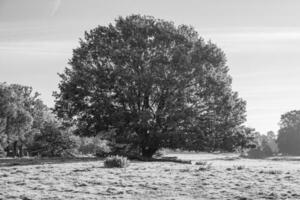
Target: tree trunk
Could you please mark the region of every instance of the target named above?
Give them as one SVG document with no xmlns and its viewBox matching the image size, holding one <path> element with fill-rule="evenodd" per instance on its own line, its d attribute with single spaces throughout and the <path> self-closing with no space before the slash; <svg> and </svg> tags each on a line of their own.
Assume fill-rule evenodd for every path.
<svg viewBox="0 0 300 200">
<path fill-rule="evenodd" d="M 4 150 L 6 152 L 6 156 L 10 156 L 10 149 L 8 145 Z"/>
<path fill-rule="evenodd" d="M 21 143 L 18 147 L 19 153 L 19 157 L 23 157 L 23 145 Z"/>
<path fill-rule="evenodd" d="M 7 142 L 6 140 L 7 144 L 7 145 L 5 149 L 6 153 L 6 156 L 10 156 L 10 141 L 9 126 L 9 117 L 6 117 L 6 120 L 5 133 L 7 136 Z"/>
<path fill-rule="evenodd" d="M 17 151 L 17 142 L 16 140 L 13 144 L 13 157 L 19 156 L 16 154 L 18 154 Z"/>
<path fill-rule="evenodd" d="M 157 150 L 158 149 L 147 147 L 143 147 L 142 150 L 142 156 L 146 158 L 152 158 L 152 157 L 155 153 Z"/>
</svg>

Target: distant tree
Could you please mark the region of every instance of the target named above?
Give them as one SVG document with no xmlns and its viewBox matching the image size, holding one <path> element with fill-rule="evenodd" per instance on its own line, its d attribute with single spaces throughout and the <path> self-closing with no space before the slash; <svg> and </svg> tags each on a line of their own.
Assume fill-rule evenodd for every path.
<svg viewBox="0 0 300 200">
<path fill-rule="evenodd" d="M 47 117 L 49 113 L 49 110 L 38 97 L 39 97 L 39 93 L 33 93 L 33 88 L 16 84 L 12 84 L 0 83 L 0 145 L 3 152 L 4 150 L 10 156 L 23 156 L 23 151 L 32 141 L 35 134 L 39 132 L 42 127 L 44 122 L 48 120 Z"/>
<path fill-rule="evenodd" d="M 268 131 L 266 136 L 264 136 L 268 146 L 269 146 L 273 154 L 277 154 L 279 151 L 277 141 L 277 137 L 273 131 Z"/>
<path fill-rule="evenodd" d="M 267 137 L 274 140 L 276 139 L 276 136 L 274 132 L 272 131 L 268 131 L 267 133 Z"/>
<path fill-rule="evenodd" d="M 278 153 L 278 146 L 276 142 L 276 136 L 273 131 L 269 131 L 266 135 L 262 134 L 258 133 L 260 132 L 255 132 L 253 141 L 255 145 L 255 147 L 248 151 L 248 156 L 254 158 L 261 158 L 268 157 L 274 155 Z"/>
<path fill-rule="evenodd" d="M 278 132 L 278 137 L 277 141 L 280 153 L 295 155 L 300 155 L 300 110 L 294 110 L 284 114 L 281 116 L 280 125 L 280 129 Z"/>
<path fill-rule="evenodd" d="M 7 125 L 7 117 L 9 116 L 13 116 L 13 112 L 12 108 L 9 104 L 12 98 L 12 94 L 10 90 L 4 84 L 0 84 L 0 155 L 2 156 L 6 155 L 6 153 L 4 149 L 7 147 L 8 143 L 7 139 L 7 135 L 6 133 L 8 128 Z"/>
<path fill-rule="evenodd" d="M 61 80 L 59 86 L 60 92 L 53 94 L 56 98 L 55 110 L 59 117 L 69 121 L 77 126 L 77 134 L 92 136 L 114 129 L 115 133 L 110 138 L 117 143 L 128 144 L 139 150 L 143 156 L 150 157 L 160 148 L 164 147 L 194 150 L 213 150 L 220 149 L 231 150 L 236 147 L 244 144 L 247 132 L 239 130 L 241 125 L 245 120 L 245 101 L 239 98 L 237 93 L 231 90 L 231 78 L 228 74 L 228 70 L 224 53 L 215 45 L 210 42 L 206 43 L 193 28 L 185 25 L 176 27 L 173 23 L 146 16 L 132 15 L 125 18 L 119 17 L 114 25 L 100 26 L 86 33 L 84 39 L 80 39 L 80 46 L 73 51 L 73 56 L 69 63 L 72 68 L 66 68 L 64 73 L 60 74 Z"/>
<path fill-rule="evenodd" d="M 1 133 L 3 140 L 5 137 L 6 144 L 4 144 L 6 152 L 9 153 L 12 149 L 12 155 L 15 156 L 18 154 L 18 141 L 20 141 L 24 138 L 24 134 L 30 130 L 32 123 L 32 118 L 29 112 L 25 108 L 26 101 L 23 95 L 20 95 L 19 91 L 17 90 L 15 85 L 11 85 L 1 84 L 0 89 L 0 93 L 2 97 L 1 108 L 2 111 L 0 115 L 2 128 L 2 133 Z"/>
<path fill-rule="evenodd" d="M 224 149 L 230 149 L 231 151 L 236 150 L 242 150 L 246 149 L 253 148 L 257 145 L 256 144 L 254 140 L 257 133 L 254 129 L 246 126 L 242 126 L 234 130 L 235 132 L 231 135 L 227 136 L 227 137 L 224 143 L 224 144 L 228 146 Z"/>
</svg>

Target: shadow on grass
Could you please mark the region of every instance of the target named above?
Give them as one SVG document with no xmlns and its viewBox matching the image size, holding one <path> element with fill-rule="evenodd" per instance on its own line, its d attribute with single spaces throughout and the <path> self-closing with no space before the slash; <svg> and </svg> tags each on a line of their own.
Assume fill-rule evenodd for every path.
<svg viewBox="0 0 300 200">
<path fill-rule="evenodd" d="M 25 157 L 23 158 L 0 158 L 0 168 L 3 167 L 23 166 L 30 165 L 34 165 L 55 164 L 74 163 L 81 162 L 89 162 L 98 161 L 102 161 L 106 158 L 88 157 L 84 157 L 64 158 L 59 157 L 43 158 Z M 185 164 L 192 164 L 192 160 L 185 160 L 179 159 L 176 157 L 171 157 L 151 158 L 138 157 L 130 158 L 129 156 L 130 162 L 136 162 L 134 163 L 143 162 L 169 162 Z"/>
<path fill-rule="evenodd" d="M 276 157 L 272 157 L 268 158 L 269 160 L 276 161 L 300 161 L 300 156 L 274 156 Z"/>
<path fill-rule="evenodd" d="M 1 158 L 0 161 L 0 167 L 9 167 L 18 166 L 35 165 L 54 164 L 74 163 L 81 162 L 86 162 L 99 161 L 103 160 L 103 158 L 89 157 L 68 158 L 62 158 L 56 157 L 54 158 Z"/>
</svg>

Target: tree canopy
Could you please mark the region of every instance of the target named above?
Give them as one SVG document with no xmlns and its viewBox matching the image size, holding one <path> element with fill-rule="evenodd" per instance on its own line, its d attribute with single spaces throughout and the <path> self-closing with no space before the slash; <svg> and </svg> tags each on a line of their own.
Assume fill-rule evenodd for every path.
<svg viewBox="0 0 300 200">
<path fill-rule="evenodd" d="M 0 150 L 5 151 L 13 156 L 22 156 L 22 150 L 23 146 L 31 142 L 33 135 L 38 132 L 45 120 L 46 114 L 48 109 L 38 97 L 40 95 L 37 93 L 33 93 L 33 89 L 31 87 L 14 84 L 9 85 L 5 83 L 0 83 Z"/>
<path fill-rule="evenodd" d="M 198 34 L 194 28 L 186 25 L 175 26 L 174 23 L 147 16 L 132 15 L 124 18 L 120 17 L 112 24 L 105 26 L 99 26 L 86 33 L 80 41 L 79 47 L 73 50 L 73 56 L 69 62 L 70 66 L 60 76 L 59 92 L 53 93 L 56 98 L 55 110 L 58 116 L 76 125 L 77 129 L 77 134 L 91 136 L 97 135 L 109 130 L 115 130 L 110 139 L 117 143 L 129 144 L 140 151 L 143 156 L 151 157 L 160 147 L 181 148 L 192 150 L 232 150 L 242 145 L 248 131 L 243 131 L 241 125 L 245 120 L 245 103 L 231 87 L 232 79 L 228 73 L 229 69 L 226 64 L 225 54 L 213 43 L 204 41 Z"/>
<path fill-rule="evenodd" d="M 278 133 L 278 139 L 277 139 L 279 150 L 282 153 L 294 155 L 300 155 L 300 145 L 299 147 L 300 139 L 300 110 L 294 110 L 286 113 L 281 116 L 280 125 L 280 129 Z"/>
</svg>

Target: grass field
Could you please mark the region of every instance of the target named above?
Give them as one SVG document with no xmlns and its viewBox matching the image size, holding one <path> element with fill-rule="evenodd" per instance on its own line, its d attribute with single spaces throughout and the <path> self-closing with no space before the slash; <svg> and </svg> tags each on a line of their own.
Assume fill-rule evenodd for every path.
<svg viewBox="0 0 300 200">
<path fill-rule="evenodd" d="M 126 169 L 111 169 L 103 168 L 103 161 L 99 160 L 91 160 L 68 162 L 52 162 L 34 163 L 27 165 L 23 165 L 7 166 L 3 165 L 7 160 L 0 160 L 2 166 L 0 168 L 0 199 L 37 199 L 147 199 L 238 199 L 242 200 L 247 199 L 300 199 L 300 161 L 297 159 L 287 159 L 259 160 L 241 159 L 233 154 L 202 154 L 172 154 L 169 156 L 177 156 L 182 159 L 188 159 L 193 160 L 193 164 L 185 164 L 166 162 L 131 162 L 131 165 Z"/>
</svg>

